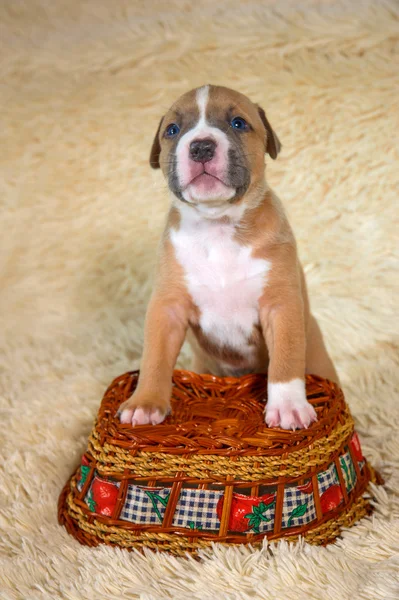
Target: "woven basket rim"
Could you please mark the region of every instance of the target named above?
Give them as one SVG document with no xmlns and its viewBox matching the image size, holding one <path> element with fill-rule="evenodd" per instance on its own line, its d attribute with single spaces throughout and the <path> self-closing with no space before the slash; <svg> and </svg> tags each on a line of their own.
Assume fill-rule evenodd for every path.
<svg viewBox="0 0 399 600">
<path fill-rule="evenodd" d="M 279 428 L 268 428 L 264 421 L 264 409 L 267 396 L 267 376 L 263 374 L 251 374 L 236 378 L 223 378 L 211 375 L 201 375 L 185 370 L 175 370 L 173 374 L 172 411 L 165 421 L 155 427 L 151 425 L 132 426 L 121 424 L 117 415 L 120 404 L 132 394 L 137 383 L 139 371 L 131 371 L 115 379 L 108 388 L 102 401 L 95 427 L 98 445 L 102 446 L 106 444 L 131 452 L 152 452 L 178 455 L 273 456 L 297 452 L 328 436 L 338 425 L 351 418 L 341 388 L 333 382 L 314 375 L 306 375 L 306 387 L 308 400 L 316 409 L 318 420 L 307 429 L 289 431 Z"/>
</svg>

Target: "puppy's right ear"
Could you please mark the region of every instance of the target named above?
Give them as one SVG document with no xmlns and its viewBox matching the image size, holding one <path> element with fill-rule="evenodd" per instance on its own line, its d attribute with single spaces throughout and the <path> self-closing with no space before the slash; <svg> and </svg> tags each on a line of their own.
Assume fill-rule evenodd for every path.
<svg viewBox="0 0 399 600">
<path fill-rule="evenodd" d="M 281 150 L 281 142 L 272 128 L 267 118 L 264 110 L 259 106 L 258 107 L 259 115 L 266 130 L 267 138 L 266 151 L 271 157 L 274 161 L 277 157 L 277 156 Z"/>
<path fill-rule="evenodd" d="M 161 148 L 159 138 L 161 127 L 164 118 L 161 118 L 157 131 L 152 144 L 150 155 L 150 164 L 152 168 L 156 169 L 160 168 L 160 163 L 159 159 Z"/>
</svg>

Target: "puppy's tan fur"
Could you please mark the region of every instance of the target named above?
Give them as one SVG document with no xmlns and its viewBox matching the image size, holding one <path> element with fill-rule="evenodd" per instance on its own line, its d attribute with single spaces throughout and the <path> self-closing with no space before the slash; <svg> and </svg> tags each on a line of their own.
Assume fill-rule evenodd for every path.
<svg viewBox="0 0 399 600">
<path fill-rule="evenodd" d="M 281 383 L 304 379 L 305 373 L 313 373 L 338 382 L 337 374 L 325 348 L 317 322 L 311 314 L 303 271 L 298 259 L 295 239 L 280 202 L 266 184 L 264 177 L 265 167 L 264 152 L 276 159 L 281 144 L 262 110 L 243 95 L 225 88 L 212 86 L 207 109 L 215 118 L 221 120 L 225 118 L 226 107 L 233 106 L 235 112 L 251 123 L 253 129 L 245 137 L 245 147 L 251 175 L 250 183 L 244 195 L 235 202 L 236 207 L 242 206 L 241 216 L 236 220 L 234 239 L 243 246 L 250 246 L 253 257 L 267 260 L 272 266 L 259 300 L 259 318 L 248 341 L 255 351 L 257 372 L 268 372 L 269 383 Z M 188 290 L 184 270 L 177 260 L 175 250 L 169 236 L 170 231 L 179 229 L 181 222 L 178 204 L 174 203 L 170 210 L 161 244 L 156 280 L 145 323 L 144 346 L 139 383 L 134 395 L 122 406 L 122 410 L 146 409 L 153 415 L 164 415 L 169 411 L 172 386 L 172 372 L 184 340 L 189 330 L 194 352 L 193 370 L 221 374 L 220 361 L 226 361 L 239 369 L 241 354 L 234 348 L 218 347 L 200 327 L 200 308 L 196 306 Z M 160 166 L 167 178 L 172 144 L 162 134 L 164 127 L 183 113 L 199 119 L 194 90 L 180 98 L 161 121 L 152 148 L 150 161 L 153 167 Z M 219 222 L 231 222 L 234 217 L 227 211 Z M 149 422 L 159 422 L 149 416 Z"/>
</svg>

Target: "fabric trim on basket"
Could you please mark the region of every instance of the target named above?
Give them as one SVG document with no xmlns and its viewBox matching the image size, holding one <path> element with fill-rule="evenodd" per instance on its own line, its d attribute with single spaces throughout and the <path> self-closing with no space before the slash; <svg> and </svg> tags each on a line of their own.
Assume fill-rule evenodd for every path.
<svg viewBox="0 0 399 600">
<path fill-rule="evenodd" d="M 215 531 L 219 530 L 224 497 L 224 491 L 189 488 L 183 488 L 177 501 L 171 525 L 187 529 Z M 146 487 L 129 483 L 119 517 L 120 520 L 143 525 L 162 525 L 172 488 L 162 487 Z M 254 497 L 233 491 L 233 499 L 230 510 L 229 531 L 261 533 L 273 531 L 275 516 L 275 493 L 271 487 L 269 496 Z M 308 480 L 306 484 L 287 486 L 284 491 L 281 524 L 283 529 L 307 525 L 317 519 L 312 481 Z M 89 511 L 108 516 L 113 514 L 117 500 L 120 483 L 109 478 L 101 478 L 96 471 L 84 499 Z M 343 496 L 335 462 L 317 475 L 319 496 L 323 514 L 328 513 L 342 503 Z M 357 479 L 356 471 L 349 450 L 339 458 L 345 485 L 348 493 L 355 487 Z M 82 463 L 76 486 L 80 492 L 89 473 L 90 467 Z"/>
<path fill-rule="evenodd" d="M 357 477 L 355 468 L 349 451 L 344 454 L 340 456 L 340 462 L 347 492 L 349 493 L 356 485 Z"/>
<path fill-rule="evenodd" d="M 316 519 L 316 510 L 315 508 L 313 492 L 307 493 L 301 491 L 296 487 L 289 487 L 284 490 L 284 498 L 282 518 L 282 527 L 284 528 L 298 526 L 307 524 Z"/>
<path fill-rule="evenodd" d="M 139 524 L 157 524 L 162 523 L 165 511 L 170 494 L 170 489 L 166 488 L 147 488 L 133 485 L 129 485 L 127 491 L 125 502 L 119 518 L 124 520 Z"/>
<path fill-rule="evenodd" d="M 183 527 L 187 527 L 191 529 L 206 530 L 218 530 L 220 525 L 216 509 L 219 500 L 223 492 L 193 489 L 182 489 L 176 508 L 172 525 Z"/>
</svg>

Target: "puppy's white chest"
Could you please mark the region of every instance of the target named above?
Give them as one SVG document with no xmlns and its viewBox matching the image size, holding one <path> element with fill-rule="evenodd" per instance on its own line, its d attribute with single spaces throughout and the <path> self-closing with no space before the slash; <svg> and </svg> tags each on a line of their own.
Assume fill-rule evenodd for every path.
<svg viewBox="0 0 399 600">
<path fill-rule="evenodd" d="M 270 264 L 267 260 L 252 258 L 252 247 L 240 245 L 234 238 L 234 226 L 230 224 L 222 224 L 211 221 L 203 220 L 188 223 L 183 220 L 180 229 L 171 231 L 171 240 L 175 249 L 177 260 L 183 267 L 189 292 L 200 313 L 199 324 L 206 335 L 219 345 L 233 347 L 245 352 L 248 339 L 252 332 L 254 326 L 258 321 L 258 302 L 263 289 L 266 284 Z"/>
</svg>

